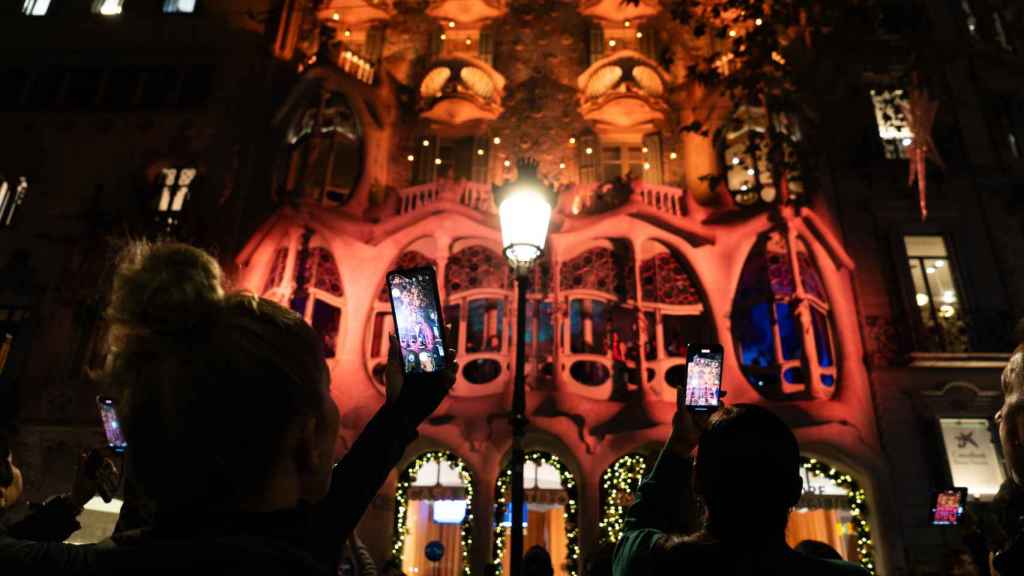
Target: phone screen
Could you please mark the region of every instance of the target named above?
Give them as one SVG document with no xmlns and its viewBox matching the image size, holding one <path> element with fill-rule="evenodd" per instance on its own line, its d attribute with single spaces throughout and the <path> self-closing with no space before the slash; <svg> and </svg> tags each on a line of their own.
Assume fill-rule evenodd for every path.
<svg viewBox="0 0 1024 576">
<path fill-rule="evenodd" d="M 124 451 L 127 446 L 127 442 L 125 438 L 118 418 L 114 401 L 110 398 L 102 397 L 98 397 L 97 402 L 106 437 L 110 447 L 116 451 Z"/>
<path fill-rule="evenodd" d="M 690 344 L 687 350 L 687 356 L 685 394 L 685 406 L 693 410 L 706 411 L 716 410 L 719 406 L 722 377 L 723 349 L 718 345 L 706 345 Z"/>
<path fill-rule="evenodd" d="M 440 306 L 436 275 L 432 268 L 416 268 L 416 269 L 391 271 L 388 275 L 388 282 L 397 336 L 402 356 L 405 373 L 430 373 L 445 369 L 445 346 L 442 329 L 443 323 Z"/>
<path fill-rule="evenodd" d="M 967 492 L 966 488 L 954 488 L 937 492 L 933 501 L 934 505 L 932 509 L 931 520 L 933 525 L 942 526 L 953 526 L 958 525 L 961 516 L 962 516 L 967 497 Z"/>
</svg>

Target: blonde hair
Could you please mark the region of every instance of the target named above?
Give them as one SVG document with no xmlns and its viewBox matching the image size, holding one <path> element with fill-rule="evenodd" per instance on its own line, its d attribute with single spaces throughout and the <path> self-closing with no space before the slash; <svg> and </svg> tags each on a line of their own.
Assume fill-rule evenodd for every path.
<svg viewBox="0 0 1024 576">
<path fill-rule="evenodd" d="M 115 277 L 107 315 L 112 324 L 114 358 L 106 379 L 122 394 L 122 419 L 134 473 L 145 495 L 156 501 L 158 511 L 180 511 L 183 503 L 228 506 L 263 489 L 289 430 L 302 417 L 322 415 L 326 391 L 322 343 L 299 315 L 273 302 L 245 292 L 225 292 L 223 271 L 214 258 L 193 246 L 173 243 L 136 243 L 123 250 Z"/>
</svg>

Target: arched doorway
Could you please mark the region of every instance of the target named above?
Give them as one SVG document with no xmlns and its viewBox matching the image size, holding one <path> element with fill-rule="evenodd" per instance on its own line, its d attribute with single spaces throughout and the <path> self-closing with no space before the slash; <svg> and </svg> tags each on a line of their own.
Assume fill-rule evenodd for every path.
<svg viewBox="0 0 1024 576">
<path fill-rule="evenodd" d="M 551 555 L 555 576 L 576 576 L 579 551 L 577 520 L 578 508 L 576 480 L 572 473 L 558 457 L 546 452 L 530 451 L 525 454 L 524 475 L 526 522 L 524 528 L 524 552 L 536 545 L 543 546 Z M 510 553 L 507 546 L 510 537 L 511 519 L 510 489 L 511 479 L 511 468 L 507 466 L 497 480 L 495 496 L 495 537 L 493 562 L 495 574 L 509 574 Z"/>
<path fill-rule="evenodd" d="M 657 456 L 657 452 L 647 454 L 636 452 L 618 457 L 601 476 L 600 492 L 601 514 L 599 525 L 600 537 L 603 542 L 617 543 L 622 536 L 625 512 L 634 501 L 634 494 L 643 478 L 651 468 Z"/>
<path fill-rule="evenodd" d="M 447 451 L 430 451 L 419 456 L 402 471 L 397 482 L 392 554 L 402 560 L 402 571 L 409 575 L 426 574 L 433 576 L 456 576 L 461 573 L 466 576 L 470 574 L 469 552 L 472 539 L 472 514 L 473 482 L 472 473 L 464 460 Z M 426 558 L 424 551 L 427 544 L 435 541 L 441 542 L 445 551 L 443 558 L 435 564 Z"/>
<path fill-rule="evenodd" d="M 866 493 L 854 477 L 814 458 L 803 457 L 801 472 L 804 483 L 804 490 L 800 501 L 790 515 L 786 531 L 787 542 L 793 547 L 803 540 L 816 540 L 830 545 L 847 561 L 859 563 L 874 574 L 873 548 L 868 517 Z"/>
</svg>

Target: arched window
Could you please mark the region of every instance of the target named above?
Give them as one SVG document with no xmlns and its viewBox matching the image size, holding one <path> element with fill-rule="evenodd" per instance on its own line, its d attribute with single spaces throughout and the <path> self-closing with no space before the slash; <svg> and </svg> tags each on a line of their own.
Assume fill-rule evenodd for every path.
<svg viewBox="0 0 1024 576">
<path fill-rule="evenodd" d="M 381 287 L 372 305 L 371 320 L 366 351 L 367 365 L 376 384 L 383 386 L 390 338 L 394 331 L 394 322 L 392 316 L 392 310 L 386 284 L 383 281 Z M 390 269 L 405 269 L 423 267 L 437 267 L 432 255 L 434 251 L 433 239 L 423 239 L 412 244 L 402 252 Z M 443 314 L 445 322 L 457 321 L 449 316 L 446 309 Z"/>
<path fill-rule="evenodd" d="M 790 242 L 783 231 L 772 230 L 759 239 L 744 265 L 733 308 L 732 325 L 739 360 L 746 376 L 759 392 L 769 397 L 798 395 L 825 398 L 831 398 L 835 391 L 837 368 L 829 300 L 821 277 L 807 244 L 800 237 Z M 794 264 L 799 272 L 794 274 Z"/>
<path fill-rule="evenodd" d="M 578 506 L 576 480 L 573 474 L 559 458 L 546 452 L 532 451 L 526 453 L 523 471 L 523 478 L 525 493 L 525 509 L 524 517 L 525 531 L 534 542 L 543 542 L 550 555 L 556 576 L 576 576 L 579 546 L 577 523 Z M 511 468 L 507 466 L 497 480 L 495 496 L 496 513 L 493 567 L 498 574 L 511 575 L 509 546 L 512 511 L 511 504 Z"/>
<path fill-rule="evenodd" d="M 463 367 L 455 390 L 457 394 L 476 396 L 499 393 L 508 377 L 506 367 L 510 359 L 508 305 L 511 293 L 508 264 L 498 252 L 481 243 L 468 240 L 454 243 L 445 272 L 445 290 L 447 297 L 445 319 L 449 322 L 459 321 L 459 359 Z"/>
<path fill-rule="evenodd" d="M 709 320 L 698 284 L 683 257 L 661 242 L 649 240 L 642 244 L 642 258 L 639 271 L 641 287 L 641 322 L 644 346 L 645 381 L 656 397 L 664 401 L 674 401 L 676 392 L 673 387 L 682 383 L 685 377 L 686 349 L 689 343 L 717 343 L 717 337 Z"/>
<path fill-rule="evenodd" d="M 607 400 L 626 391 L 631 380 L 634 384 L 639 381 L 635 374 L 629 374 L 630 364 L 635 368 L 636 363 L 628 360 L 636 357 L 637 343 L 636 287 L 633 251 L 627 242 L 615 240 L 605 240 L 582 250 L 575 256 L 561 263 L 559 280 L 560 298 L 568 314 L 567 322 L 562 323 L 561 350 L 564 359 L 561 380 L 578 394 L 597 399 Z"/>
<path fill-rule="evenodd" d="M 338 337 L 344 301 L 344 292 L 338 267 L 331 251 L 325 245 L 318 245 L 314 242 L 311 248 L 308 244 L 300 248 L 296 257 L 294 282 L 295 290 L 291 299 L 291 308 L 301 314 L 321 338 L 326 358 L 333 358 L 337 355 Z M 308 237 L 304 237 L 303 241 L 308 241 Z"/>
<path fill-rule="evenodd" d="M 402 471 L 397 482 L 393 554 L 402 559 L 402 570 L 408 574 L 439 574 L 453 576 L 461 572 L 468 576 L 470 567 L 468 558 L 472 535 L 473 478 L 469 466 L 460 458 L 447 451 L 436 451 L 422 454 Z M 445 548 L 444 558 L 436 566 L 426 559 L 423 552 L 426 544 L 433 541 L 440 541 Z"/>
<path fill-rule="evenodd" d="M 362 173 L 363 159 L 363 137 L 361 124 L 356 112 L 342 93 L 317 90 L 315 98 L 295 114 L 286 134 L 287 155 L 285 172 L 280 179 L 285 191 L 291 196 L 343 205 L 347 202 L 358 184 Z"/>
</svg>

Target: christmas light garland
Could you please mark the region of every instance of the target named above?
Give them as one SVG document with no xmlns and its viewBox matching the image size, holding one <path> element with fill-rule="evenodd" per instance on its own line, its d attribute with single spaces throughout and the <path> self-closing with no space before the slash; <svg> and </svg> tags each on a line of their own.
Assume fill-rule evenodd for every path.
<svg viewBox="0 0 1024 576">
<path fill-rule="evenodd" d="M 577 576 L 578 572 L 577 564 L 580 552 L 577 525 L 578 513 L 577 490 L 574 476 L 556 456 L 541 451 L 533 451 L 525 453 L 525 461 L 533 462 L 538 466 L 549 463 L 559 474 L 561 483 L 568 497 L 564 507 L 565 527 L 567 544 L 566 565 L 566 576 Z M 495 503 L 497 514 L 495 525 L 494 557 L 493 562 L 495 575 L 502 575 L 502 562 L 505 543 L 505 529 L 501 524 L 500 519 L 504 514 L 507 504 L 507 494 L 510 488 L 512 470 L 507 467 L 499 477 L 496 483 Z"/>
<path fill-rule="evenodd" d="M 624 512 L 630 499 L 642 480 L 647 468 L 646 458 L 639 454 L 629 454 L 618 459 L 602 474 L 601 483 L 603 501 L 601 519 L 599 525 L 603 541 L 617 543 L 622 535 L 624 524 Z"/>
<path fill-rule="evenodd" d="M 625 508 L 624 501 L 635 492 L 646 471 L 646 459 L 640 454 L 630 454 L 619 459 L 602 475 L 601 486 L 605 497 L 599 526 L 604 540 L 614 543 L 622 537 Z M 802 465 L 803 470 L 810 474 L 828 479 L 847 492 L 848 503 L 856 536 L 856 547 L 860 564 L 872 574 L 875 574 L 875 569 L 870 525 L 867 518 L 868 514 L 866 492 L 852 476 L 812 458 L 803 458 Z"/>
<path fill-rule="evenodd" d="M 802 466 L 803 470 L 811 474 L 828 479 L 847 491 L 849 507 L 857 537 L 856 546 L 860 563 L 870 574 L 875 575 L 875 569 L 873 555 L 873 545 L 870 533 L 870 525 L 866 518 L 868 514 L 866 492 L 852 476 L 841 472 L 832 467 L 812 458 L 803 458 Z"/>
<path fill-rule="evenodd" d="M 407 522 L 409 502 L 408 491 L 422 466 L 430 462 L 447 463 L 458 473 L 466 491 L 466 514 L 461 524 L 461 551 L 463 572 L 464 576 L 472 576 L 469 557 L 472 541 L 473 514 L 472 510 L 473 498 L 473 480 L 472 473 L 464 460 L 447 451 L 430 451 L 419 456 L 403 470 L 398 479 L 396 487 L 396 512 L 394 524 L 392 554 L 396 557 L 401 558 L 408 530 Z"/>
</svg>

